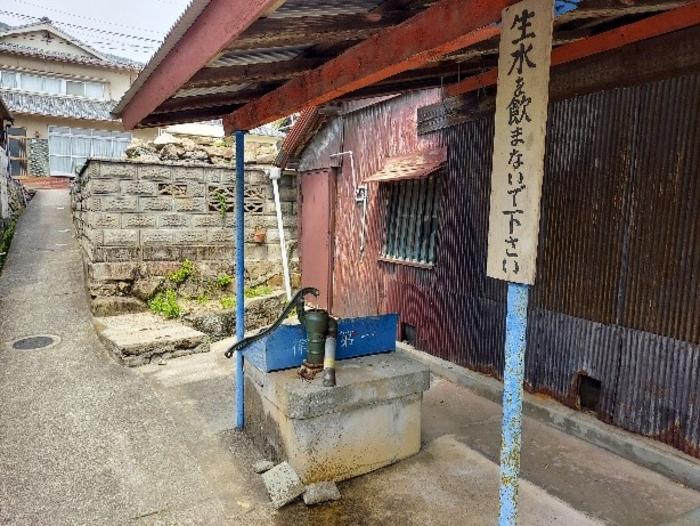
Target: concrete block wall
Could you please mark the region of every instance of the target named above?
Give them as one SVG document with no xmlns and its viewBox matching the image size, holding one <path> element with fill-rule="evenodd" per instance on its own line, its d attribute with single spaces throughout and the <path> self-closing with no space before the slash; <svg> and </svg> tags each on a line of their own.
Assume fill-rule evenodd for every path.
<svg viewBox="0 0 700 526">
<path fill-rule="evenodd" d="M 75 229 L 82 247 L 91 296 L 129 296 L 135 281 L 156 276 L 165 276 L 178 268 L 185 259 L 193 260 L 204 276 L 215 276 L 225 272 L 234 276 L 234 225 L 235 173 L 232 167 L 219 167 L 207 164 L 144 163 L 132 161 L 94 160 L 88 161 L 74 182 L 72 193 L 72 201 Z M 281 277 L 282 268 L 272 187 L 263 165 L 248 165 L 246 169 L 246 281 L 258 283 Z M 279 183 L 286 236 L 293 266 L 296 266 L 297 219 L 296 184 L 293 175 L 285 175 Z M 221 209 L 225 201 L 225 214 Z"/>
</svg>

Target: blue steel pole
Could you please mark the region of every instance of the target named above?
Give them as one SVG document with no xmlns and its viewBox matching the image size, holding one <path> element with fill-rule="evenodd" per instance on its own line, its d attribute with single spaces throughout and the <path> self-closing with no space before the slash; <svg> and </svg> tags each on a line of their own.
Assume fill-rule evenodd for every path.
<svg viewBox="0 0 700 526">
<path fill-rule="evenodd" d="M 500 501 L 499 526 L 518 526 L 518 499 L 522 420 L 522 405 L 527 326 L 527 314 L 529 286 L 509 282 L 507 296 L 503 406 L 502 439 L 500 458 L 500 480 L 499 497 Z"/>
<path fill-rule="evenodd" d="M 244 162 L 244 131 L 235 131 L 236 153 L 236 203 L 235 207 L 236 249 L 236 341 L 244 339 L 245 329 L 244 272 L 245 268 L 244 241 L 244 171 L 245 167 Z M 244 410 L 244 366 L 242 353 L 238 350 L 235 354 L 236 374 L 235 382 L 236 392 L 236 413 L 235 428 L 242 431 L 245 425 Z"/>
</svg>

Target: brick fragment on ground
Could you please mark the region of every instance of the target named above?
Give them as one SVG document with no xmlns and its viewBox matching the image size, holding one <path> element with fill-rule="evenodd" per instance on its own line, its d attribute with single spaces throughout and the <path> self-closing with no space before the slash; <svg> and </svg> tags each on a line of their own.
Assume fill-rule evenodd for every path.
<svg viewBox="0 0 700 526">
<path fill-rule="evenodd" d="M 299 477 L 291 465 L 287 462 L 283 462 L 266 472 L 262 475 L 264 483 L 266 487 L 274 508 L 278 509 L 294 500 L 304 493 L 305 488 Z"/>
<path fill-rule="evenodd" d="M 274 462 L 267 460 L 257 460 L 253 465 L 253 469 L 256 473 L 260 474 L 270 470 L 274 467 Z"/>
<path fill-rule="evenodd" d="M 337 486 L 334 482 L 326 481 L 328 482 L 320 482 L 306 486 L 305 492 L 303 496 L 304 503 L 307 505 L 319 504 L 324 502 L 340 500 L 341 496 L 340 492 Z"/>
</svg>

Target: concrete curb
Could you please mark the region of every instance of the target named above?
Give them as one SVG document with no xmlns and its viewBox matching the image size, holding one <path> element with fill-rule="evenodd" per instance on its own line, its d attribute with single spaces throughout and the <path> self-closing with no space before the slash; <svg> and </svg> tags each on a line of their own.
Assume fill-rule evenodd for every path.
<svg viewBox="0 0 700 526">
<path fill-rule="evenodd" d="M 659 526 L 697 526 L 700 522 L 700 508 L 697 508 L 671 521 L 664 523 Z"/>
<path fill-rule="evenodd" d="M 556 429 L 595 445 L 691 488 L 700 491 L 700 461 L 666 445 L 607 424 L 598 420 L 591 415 L 568 408 L 553 399 L 544 399 L 526 392 L 523 401 L 523 414 Z M 420 351 L 406 344 L 397 342 L 397 348 L 406 351 L 413 357 L 430 367 L 432 373 L 456 384 L 466 387 L 479 395 L 501 405 L 502 391 L 502 383 L 494 378 L 478 373 Z"/>
</svg>

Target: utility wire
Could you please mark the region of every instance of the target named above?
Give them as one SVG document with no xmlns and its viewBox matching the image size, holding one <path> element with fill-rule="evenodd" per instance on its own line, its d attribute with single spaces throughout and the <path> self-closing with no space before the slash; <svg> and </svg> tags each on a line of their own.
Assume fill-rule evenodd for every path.
<svg viewBox="0 0 700 526">
<path fill-rule="evenodd" d="M 140 36 L 110 31 L 102 29 L 74 24 L 67 22 L 55 21 L 51 20 L 53 24 L 78 29 L 89 32 L 117 36 L 124 38 L 128 38 L 141 41 L 152 42 L 158 44 L 162 43 L 162 40 L 154 39 L 147 37 Z M 20 18 L 39 21 L 40 17 L 33 16 L 6 10 L 0 10 L 0 13 L 10 16 Z"/>
<path fill-rule="evenodd" d="M 159 31 L 122 24 L 106 20 L 81 15 L 67 11 L 51 8 L 25 0 L 12 0 L 12 1 L 24 4 L 41 9 L 45 11 L 66 15 L 72 18 L 80 19 L 101 24 L 107 24 L 118 27 L 160 35 Z"/>
</svg>

